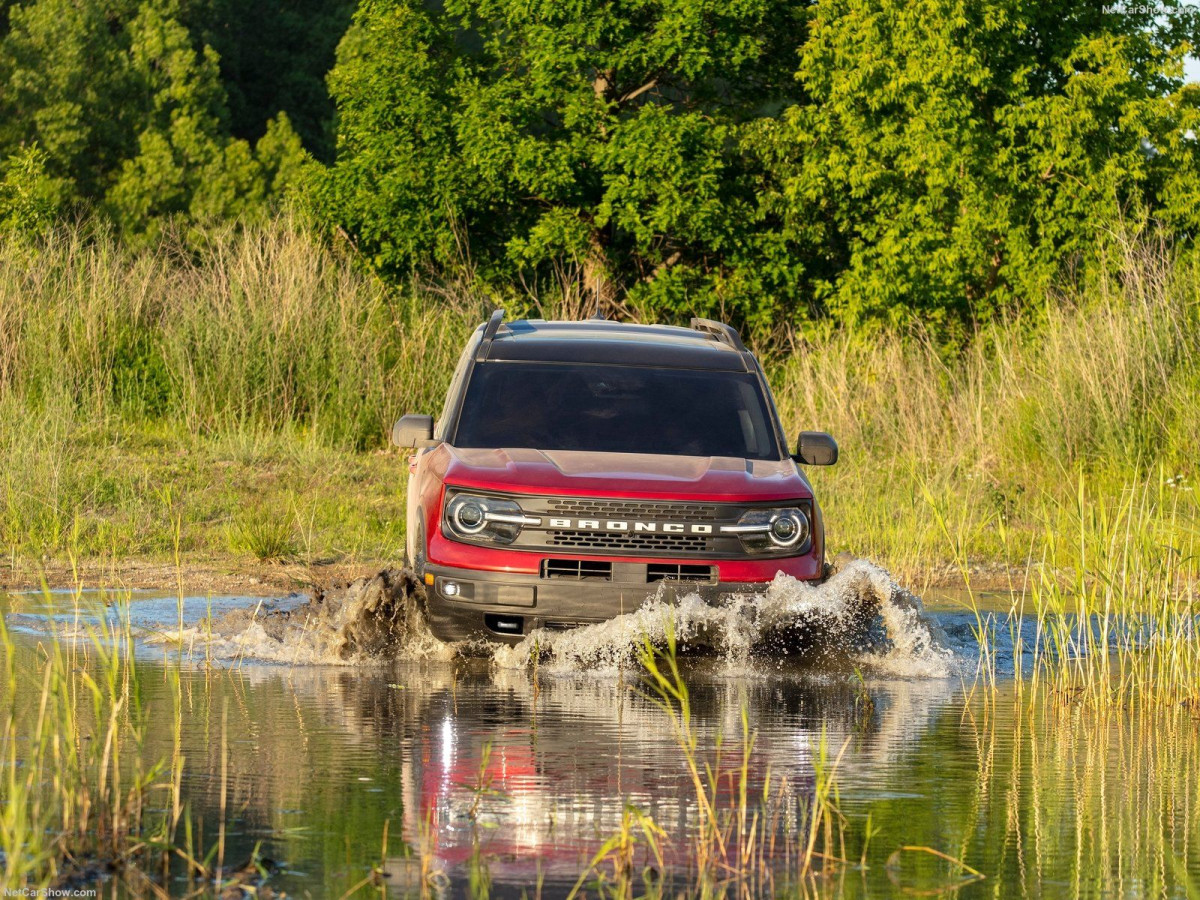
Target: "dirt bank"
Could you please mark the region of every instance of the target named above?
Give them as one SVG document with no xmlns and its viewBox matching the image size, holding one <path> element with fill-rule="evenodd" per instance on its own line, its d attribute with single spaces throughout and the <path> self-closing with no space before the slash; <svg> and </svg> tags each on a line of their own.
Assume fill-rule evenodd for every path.
<svg viewBox="0 0 1200 900">
<path fill-rule="evenodd" d="M 189 596 L 218 595 L 259 596 L 314 588 L 321 589 L 335 583 L 346 582 L 377 572 L 390 563 L 385 561 L 320 564 L 311 565 L 289 562 L 265 562 L 228 557 L 221 558 L 185 560 L 180 564 L 155 560 L 85 561 L 74 566 L 58 561 L 48 561 L 42 564 L 8 560 L 0 561 L 0 590 L 19 590 L 38 589 L 44 584 L 58 588 L 72 586 L 116 588 L 139 588 L 176 591 L 181 590 Z"/>
<path fill-rule="evenodd" d="M 186 558 L 178 565 L 172 561 L 131 559 L 115 561 L 98 559 L 75 564 L 54 559 L 42 563 L 8 559 L 0 560 L 0 590 L 38 589 L 44 583 L 57 588 L 70 586 L 180 590 L 190 596 L 211 594 L 253 596 L 331 586 L 375 574 L 383 568 L 399 564 L 399 559 L 308 564 L 293 561 L 265 562 L 234 556 Z M 919 594 L 931 588 L 958 589 L 964 586 L 962 570 L 951 564 L 939 562 L 916 568 L 901 565 L 891 569 L 899 581 Z M 1030 579 L 1030 570 L 998 563 L 977 563 L 970 566 L 970 587 L 980 591 L 1020 590 Z M 878 561 L 888 569 L 886 559 Z"/>
</svg>

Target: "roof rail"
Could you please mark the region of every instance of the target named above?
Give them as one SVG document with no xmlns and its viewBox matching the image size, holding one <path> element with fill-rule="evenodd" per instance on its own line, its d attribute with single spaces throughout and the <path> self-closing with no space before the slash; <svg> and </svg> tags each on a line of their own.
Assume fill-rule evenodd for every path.
<svg viewBox="0 0 1200 900">
<path fill-rule="evenodd" d="M 489 346 L 502 325 L 504 317 L 504 311 L 501 307 L 494 310 L 484 328 L 480 343 L 476 350 L 475 357 L 476 361 L 482 361 L 487 359 Z"/>
<path fill-rule="evenodd" d="M 740 352 L 747 352 L 747 349 L 742 341 L 738 331 L 729 325 L 712 319 L 693 317 L 690 321 L 690 328 L 710 335 L 721 342 Z"/>
<path fill-rule="evenodd" d="M 504 315 L 504 311 L 501 307 L 494 310 L 485 326 L 482 341 L 490 341 L 494 337 L 503 321 Z"/>
</svg>

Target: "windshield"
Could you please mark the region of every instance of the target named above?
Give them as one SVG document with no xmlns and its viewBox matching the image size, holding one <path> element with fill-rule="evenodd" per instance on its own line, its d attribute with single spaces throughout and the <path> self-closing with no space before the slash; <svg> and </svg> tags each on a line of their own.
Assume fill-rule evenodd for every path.
<svg viewBox="0 0 1200 900">
<path fill-rule="evenodd" d="M 462 407 L 454 445 L 465 448 L 521 448 L 770 459 L 780 458 L 763 394 L 755 374 L 718 371 L 547 363 L 485 362 L 474 367 Z"/>
</svg>

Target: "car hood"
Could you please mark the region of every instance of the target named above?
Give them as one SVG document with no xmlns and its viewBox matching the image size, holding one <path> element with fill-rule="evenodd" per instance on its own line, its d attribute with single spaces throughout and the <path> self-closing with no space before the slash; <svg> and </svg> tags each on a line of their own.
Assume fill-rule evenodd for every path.
<svg viewBox="0 0 1200 900">
<path fill-rule="evenodd" d="M 444 444 L 437 448 L 448 455 L 444 479 L 448 484 L 485 490 L 535 494 L 558 494 L 584 496 L 640 497 L 652 499 L 714 499 L 741 501 L 812 498 L 810 485 L 792 460 L 775 461 L 753 460 L 723 457 L 703 457 L 575 451 L 544 451 L 529 449 L 463 449 Z"/>
</svg>

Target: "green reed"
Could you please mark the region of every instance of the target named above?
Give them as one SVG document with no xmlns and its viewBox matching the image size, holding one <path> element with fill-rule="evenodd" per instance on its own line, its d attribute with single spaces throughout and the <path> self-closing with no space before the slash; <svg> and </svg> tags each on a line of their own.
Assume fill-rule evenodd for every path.
<svg viewBox="0 0 1200 900">
<path fill-rule="evenodd" d="M 154 759 L 145 751 L 151 713 L 144 700 L 126 594 L 110 593 L 89 604 L 78 589 L 65 600 L 53 598 L 59 616 L 47 618 L 49 632 L 32 648 L 18 648 L 5 617 L 0 617 L 0 654 L 3 658 L 4 682 L 0 686 L 0 784 L 4 785 L 0 807 L 0 888 L 14 890 L 62 889 L 93 884 L 105 873 L 129 896 L 161 896 L 174 867 L 182 863 L 195 896 L 219 893 L 223 885 L 220 840 L 203 854 L 181 789 L 186 760 L 183 750 L 184 697 L 178 664 L 160 666 L 169 706 L 153 710 L 159 729 L 164 716 L 170 722 L 171 753 Z"/>
<path fill-rule="evenodd" d="M 1172 489 L 1161 471 L 1157 486 L 1135 481 L 1117 497 L 1092 497 L 1086 477 L 1079 476 L 1076 500 L 1067 517 L 1075 527 L 1064 535 L 1048 528 L 1041 552 L 1051 565 L 1043 567 L 1030 590 L 1037 621 L 1034 680 L 1043 679 L 1061 694 L 1089 701 L 1124 705 L 1149 702 L 1182 703 L 1196 708 L 1200 703 L 1200 557 L 1197 531 L 1188 525 L 1195 496 Z M 1062 558 L 1073 561 L 1064 571 L 1052 564 Z"/>
<path fill-rule="evenodd" d="M 1051 687 L 1026 694 L 999 692 L 978 699 L 961 719 L 961 729 L 971 753 L 965 764 L 977 774 L 974 784 L 964 784 L 961 789 L 973 798 L 971 819 L 957 823 L 968 856 L 987 872 L 997 896 L 1130 896 L 1197 897 L 1193 873 L 1200 859 L 1195 823 L 1200 812 L 1200 773 L 1195 764 L 1200 744 L 1193 711 L 1180 704 L 1065 704 Z"/>
<path fill-rule="evenodd" d="M 71 617 L 51 624 L 52 632 L 39 643 L 36 666 L 20 669 L 7 623 L 0 622 L 6 678 L 4 701 L 3 759 L 5 787 L 0 842 L 4 857 L 4 883 L 10 887 L 53 887 L 86 875 L 90 867 L 116 869 L 134 891 L 140 891 L 154 860 L 169 852 L 170 838 L 179 817 L 178 769 L 170 770 L 170 761 L 144 762 L 141 751 L 146 724 L 125 600 L 112 596 L 110 609 L 83 609 L 76 598 Z M 160 793 L 169 797 L 167 814 L 148 815 L 147 808 L 158 806 Z"/>
<path fill-rule="evenodd" d="M 855 864 L 846 858 L 846 830 L 849 823 L 839 810 L 838 770 L 847 744 L 832 756 L 824 733 L 813 748 L 813 785 L 799 799 L 794 796 L 796 786 L 766 770 L 760 790 L 750 790 L 756 740 L 744 698 L 741 705 L 740 734 L 731 752 L 721 734 L 716 735 L 711 753 L 702 751 L 702 737 L 693 715 L 691 693 L 679 661 L 679 648 L 673 621 L 666 620 L 661 645 L 644 636 L 637 652 L 643 676 L 639 693 L 657 706 L 667 718 L 692 788 L 697 818 L 686 849 L 690 867 L 684 880 L 666 869 L 663 849 L 679 838 L 638 808 L 626 806 L 620 827 L 600 848 L 581 875 L 570 896 L 576 897 L 587 887 L 602 897 L 622 898 L 678 896 L 712 898 L 770 895 L 780 890 L 804 896 L 826 893 L 834 876 Z M 634 860 L 648 857 L 652 863 L 638 872 Z M 721 797 L 733 798 L 722 805 Z"/>
</svg>

